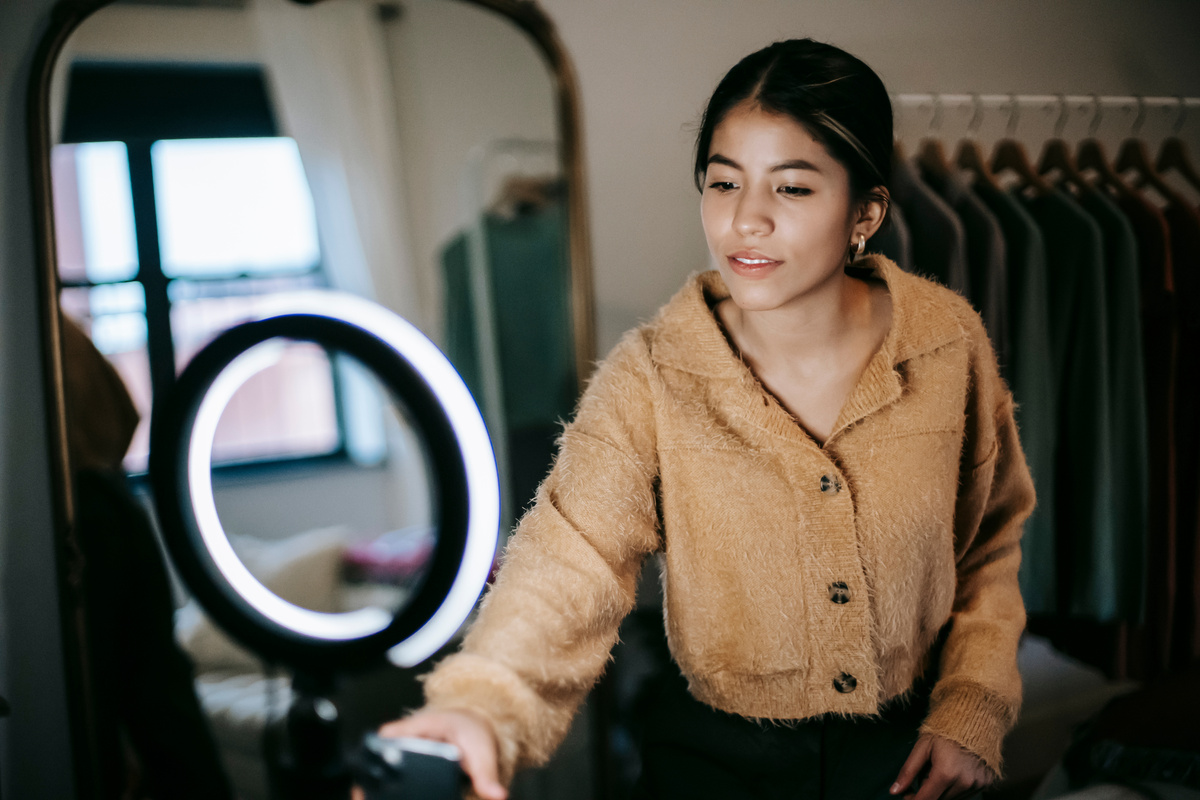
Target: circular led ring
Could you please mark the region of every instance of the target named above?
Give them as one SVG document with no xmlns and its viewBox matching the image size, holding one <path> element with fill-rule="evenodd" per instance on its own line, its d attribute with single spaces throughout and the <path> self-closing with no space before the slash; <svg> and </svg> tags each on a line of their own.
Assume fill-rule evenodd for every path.
<svg viewBox="0 0 1200 800">
<path fill-rule="evenodd" d="M 157 408 L 152 426 L 151 472 L 165 537 L 185 581 L 203 605 L 231 634 L 264 656 L 301 665 L 348 666 L 386 653 L 394 663 L 410 667 L 429 657 L 452 637 L 471 611 L 490 571 L 498 539 L 499 499 L 495 460 L 483 421 L 462 379 L 438 349 L 410 324 L 380 306 L 357 297 L 329 291 L 312 291 L 269 300 L 259 320 L 234 327 L 217 337 L 189 363 L 166 403 Z M 431 443 L 428 451 L 435 471 L 436 505 L 440 512 L 432 564 L 411 602 L 393 616 L 377 608 L 332 615 L 301 608 L 276 597 L 252 576 L 234 553 L 217 514 L 211 484 L 211 449 L 219 416 L 240 385 L 278 357 L 282 339 L 311 341 L 358 358 L 409 408 L 419 429 Z"/>
</svg>

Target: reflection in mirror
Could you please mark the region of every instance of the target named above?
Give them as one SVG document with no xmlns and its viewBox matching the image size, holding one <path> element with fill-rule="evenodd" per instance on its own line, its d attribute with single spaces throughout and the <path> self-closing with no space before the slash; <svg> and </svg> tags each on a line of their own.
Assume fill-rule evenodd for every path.
<svg viewBox="0 0 1200 800">
<path fill-rule="evenodd" d="M 484 413 L 500 465 L 506 531 L 528 502 L 550 463 L 560 420 L 569 418 L 579 388 L 576 308 L 588 287 L 573 278 L 571 253 L 580 254 L 574 143 L 562 141 L 560 80 L 531 35 L 494 10 L 506 2 L 329 0 L 307 8 L 284 0 L 216 0 L 184 4 L 141 0 L 103 6 L 72 32 L 52 68 L 48 114 L 58 297 L 64 320 L 67 434 L 80 516 L 119 505 L 144 522 L 142 544 L 154 541 L 147 482 L 149 419 L 190 358 L 223 329 L 256 316 L 271 297 L 325 286 L 380 302 L 415 324 L 451 357 Z M 218 513 L 243 564 L 274 593 L 312 610 L 398 609 L 421 576 L 433 543 L 430 465 L 404 412 L 358 363 L 310 344 L 288 343 L 272 364 L 243 385 L 225 410 L 214 441 L 212 477 Z M 171 740 L 219 763 L 203 797 L 267 798 L 270 790 L 261 744 L 267 721 L 287 707 L 287 682 L 226 637 L 146 548 L 137 564 L 99 552 L 121 540 L 111 526 L 75 526 L 89 567 L 88 634 L 102 763 L 121 763 L 130 752 L 138 770 L 104 768 L 103 782 L 124 790 L 140 774 L 148 795 L 171 796 L 158 780 L 172 757 L 158 746 Z M 421 702 L 415 672 L 382 667 L 341 688 L 338 702 L 347 740 Z M 105 473 L 131 475 L 115 495 L 86 491 L 87 442 L 93 430 L 107 431 Z M 78 370 L 80 350 L 98 354 L 121 402 L 98 403 L 94 371 Z M 162 591 L 117 601 L 121 588 L 158 569 Z M 187 694 L 198 711 L 184 723 L 163 719 L 161 709 L 187 706 Z M 115 626 L 140 643 L 127 651 L 106 644 Z M 132 603 L 159 621 L 117 622 Z M 148 664 L 175 663 L 147 678 Z"/>
<path fill-rule="evenodd" d="M 372 372 L 354 358 L 328 352 L 313 343 L 269 339 L 241 357 L 256 368 L 233 393 L 217 424 L 212 449 L 214 499 L 221 525 L 246 569 L 273 593 L 302 608 L 329 614 L 374 609 L 386 612 L 385 623 L 400 611 L 428 571 L 435 542 L 432 468 L 410 414 L 394 400 Z M 314 448 L 344 461 L 336 476 L 327 470 L 317 488 L 305 469 L 273 470 L 262 466 L 264 443 L 279 443 Z M 311 371 L 327 379 L 327 393 L 280 393 L 277 387 L 309 383 Z M 301 552 L 306 566 L 280 573 L 278 558 L 292 559 Z M 278 508 L 264 525 L 260 504 L 277 498 Z M 318 504 L 305 508 L 296 500 L 311 493 Z M 316 434 L 313 440 L 290 438 L 292 432 Z M 322 428 L 309 420 L 331 420 Z"/>
<path fill-rule="evenodd" d="M 221 330 L 254 316 L 264 297 L 324 284 L 313 204 L 295 142 L 284 137 L 159 140 L 144 148 L 118 141 L 58 145 L 52 153 L 63 309 L 69 316 L 82 323 L 99 349 L 114 362 L 133 395 L 143 418 L 124 463 L 134 474 L 146 471 L 151 394 L 166 388 L 194 353 Z M 274 422 L 274 429 L 237 456 L 241 459 L 299 457 L 330 453 L 337 435 L 330 405 L 323 411 L 313 407 L 301 427 L 296 418 L 284 415 Z M 297 368 L 312 393 L 331 398 L 327 377 L 312 365 Z M 155 242 L 139 241 L 134 212 L 156 221 Z M 152 184 L 132 190 L 133 161 L 145 158 Z M 96 67 L 81 74 L 121 81 L 125 71 Z M 82 130 L 68 129 L 74 138 L 87 138 L 88 124 L 77 123 Z M 282 384 L 275 387 L 276 399 L 286 402 Z M 138 262 L 142 251 L 149 251 L 146 265 Z"/>
<path fill-rule="evenodd" d="M 66 311 L 94 328 L 134 394 L 143 422 L 125 464 L 134 473 L 146 469 L 147 422 L 153 396 L 169 386 L 190 355 L 222 328 L 249 317 L 265 295 L 321 285 L 365 295 L 399 312 L 439 343 L 463 373 L 488 422 L 500 461 L 507 523 L 524 509 L 549 461 L 558 420 L 569 417 L 578 388 L 567 201 L 552 74 L 526 34 L 497 14 L 462 0 L 415 0 L 385 7 L 345 0 L 304 8 L 282 0 L 257 0 L 243 7 L 174 7 L 123 3 L 102 8 L 74 32 L 56 66 L 51 113 L 58 143 L 52 155 L 59 272 Z M 316 455 L 302 450 L 283 457 Z"/>
</svg>

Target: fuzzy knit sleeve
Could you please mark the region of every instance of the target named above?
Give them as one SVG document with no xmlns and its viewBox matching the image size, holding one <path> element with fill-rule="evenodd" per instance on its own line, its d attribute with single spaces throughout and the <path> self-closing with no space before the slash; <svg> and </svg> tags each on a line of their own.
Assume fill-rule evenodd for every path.
<svg viewBox="0 0 1200 800">
<path fill-rule="evenodd" d="M 1012 396 L 998 372 L 996 358 L 977 314 L 967 311 L 964 322 L 972 354 L 971 387 L 967 398 L 966 423 L 954 528 L 957 585 L 950 626 L 941 656 L 939 678 L 933 689 L 930 710 L 921 730 L 941 735 L 971 751 L 1002 775 L 1002 739 L 1014 727 L 1022 699 L 1022 686 L 1017 664 L 1017 648 L 1027 618 L 1018 582 L 1023 525 L 1035 505 L 1034 485 L 1022 450 L 1014 417 Z"/>
<path fill-rule="evenodd" d="M 487 719 L 497 737 L 500 779 L 507 786 L 517 768 L 543 764 L 565 736 L 575 712 L 609 661 L 620 622 L 633 608 L 638 577 L 645 556 L 660 546 L 655 486 L 657 467 L 650 360 L 641 332 L 632 331 L 599 366 L 580 401 L 575 418 L 562 433 L 554 466 L 506 547 L 496 581 L 487 594 L 460 651 L 441 662 L 424 680 L 427 708 L 469 709 Z"/>
</svg>

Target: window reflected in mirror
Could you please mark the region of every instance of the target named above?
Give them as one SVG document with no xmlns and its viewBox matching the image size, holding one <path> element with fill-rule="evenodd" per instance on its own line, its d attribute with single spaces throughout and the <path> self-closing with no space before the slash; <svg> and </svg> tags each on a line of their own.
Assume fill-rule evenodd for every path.
<svg viewBox="0 0 1200 800">
<path fill-rule="evenodd" d="M 148 428 L 153 397 L 166 391 L 188 360 L 213 337 L 230 326 L 255 317 L 267 298 L 329 284 L 323 267 L 313 198 L 295 140 L 277 136 L 154 139 L 157 134 L 265 132 L 274 117 L 258 71 L 190 68 L 183 77 L 176 66 L 85 64 L 73 66 L 68 83 L 63 143 L 51 150 L 62 306 L 117 369 L 134 399 L 141 420 L 123 464 L 132 475 L 147 471 Z M 334 455 L 344 451 L 346 421 L 338 409 L 355 407 L 339 403 L 332 367 L 322 355 L 302 352 L 290 355 L 254 381 L 254 387 L 237 400 L 218 434 L 216 463 L 240 463 Z M 182 77 L 195 93 L 229 91 L 241 98 L 235 111 L 167 110 L 153 117 L 120 115 L 138 94 L 156 91 Z M 92 136 L 121 133 L 122 141 L 86 141 Z M 96 103 L 95 94 L 125 102 Z"/>
</svg>

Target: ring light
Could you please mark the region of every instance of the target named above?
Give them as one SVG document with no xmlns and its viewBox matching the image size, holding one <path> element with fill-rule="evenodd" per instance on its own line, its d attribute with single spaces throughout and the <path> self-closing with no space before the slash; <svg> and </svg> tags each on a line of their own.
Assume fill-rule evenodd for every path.
<svg viewBox="0 0 1200 800">
<path fill-rule="evenodd" d="M 197 527 L 206 549 L 223 577 L 246 602 L 266 617 L 282 626 L 311 637 L 336 641 L 356 639 L 380 632 L 391 622 L 392 615 L 374 607 L 341 614 L 315 612 L 288 602 L 269 591 L 246 567 L 234 551 L 220 521 L 211 482 L 211 452 L 220 417 L 237 390 L 252 376 L 278 362 L 284 348 L 283 342 L 272 340 L 254 346 L 235 358 L 216 378 L 203 398 L 196 414 L 188 447 L 187 470 Z"/>
<path fill-rule="evenodd" d="M 487 579 L 498 543 L 499 493 L 495 460 L 484 422 L 461 378 L 440 351 L 412 325 L 382 307 L 357 297 L 330 291 L 311 291 L 269 301 L 260 319 L 237 326 L 221 334 L 195 356 L 152 421 L 151 473 L 164 537 L 180 573 L 201 604 L 233 636 L 265 657 L 307 669 L 330 670 L 354 666 L 385 655 L 398 666 L 414 666 L 429 657 L 451 638 L 467 618 Z M 220 417 L 240 385 L 278 360 L 285 345 L 281 340 L 309 341 L 360 360 L 410 412 L 412 421 L 423 436 L 433 475 L 437 535 L 430 565 L 407 605 L 393 614 L 376 607 L 332 615 L 303 608 L 278 598 L 253 576 L 234 552 L 217 512 L 211 481 L 212 446 Z"/>
</svg>

